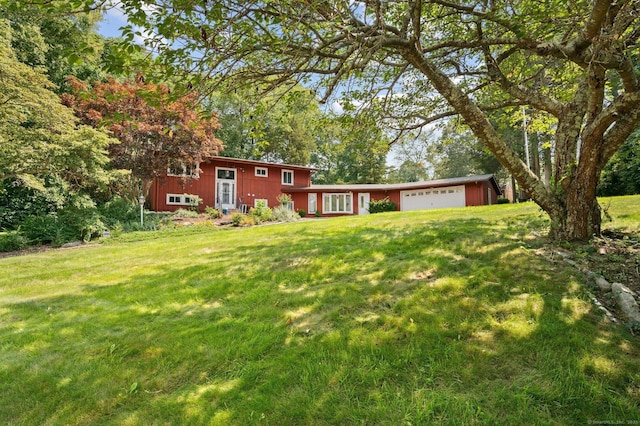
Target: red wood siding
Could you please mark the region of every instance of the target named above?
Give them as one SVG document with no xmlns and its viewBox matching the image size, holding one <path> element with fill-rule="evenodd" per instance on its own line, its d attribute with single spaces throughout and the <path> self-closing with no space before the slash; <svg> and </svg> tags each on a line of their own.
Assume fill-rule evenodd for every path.
<svg viewBox="0 0 640 426">
<path fill-rule="evenodd" d="M 469 183 L 465 185 L 466 206 L 477 206 L 482 205 L 497 204 L 498 194 L 492 184 L 488 180 L 483 182 Z M 491 193 L 491 199 L 489 199 L 489 193 Z"/>
<path fill-rule="evenodd" d="M 216 202 L 216 169 L 223 168 L 235 170 L 235 207 L 240 208 L 242 204 L 253 208 L 256 199 L 266 199 L 270 208 L 277 205 L 277 197 L 282 193 L 290 193 L 296 212 L 303 208 L 309 215 L 308 193 L 317 194 L 317 210 L 324 216 L 338 216 L 352 213 L 323 213 L 323 194 L 328 193 L 352 193 L 353 214 L 359 214 L 359 194 L 369 193 L 370 201 L 380 200 L 388 198 L 400 209 L 401 193 L 407 186 L 384 189 L 384 185 L 378 185 L 376 189 L 369 191 L 360 187 L 348 189 L 348 185 L 321 189 L 311 186 L 311 174 L 314 169 L 300 166 L 282 165 L 219 157 L 215 157 L 201 164 L 198 178 L 185 182 L 179 177 L 169 176 L 155 181 L 149 195 L 151 208 L 156 211 L 172 211 L 189 206 L 167 204 L 167 194 L 179 196 L 186 194 L 194 194 L 202 198 L 201 210 L 208 206 L 217 207 Z M 478 182 L 471 179 L 464 182 L 466 206 L 497 204 L 498 194 L 492 183 L 494 179 L 488 180 L 486 176 L 480 176 Z M 283 170 L 293 172 L 293 183 L 283 184 Z M 267 173 L 255 173 L 257 168 Z M 440 187 L 444 184 L 440 181 L 438 185 L 432 187 Z"/>
<path fill-rule="evenodd" d="M 308 193 L 303 193 L 297 192 L 295 193 L 291 193 L 292 201 L 294 205 L 294 210 L 298 211 L 303 208 L 307 213 L 307 215 L 314 215 L 309 213 L 308 202 Z M 317 208 L 320 208 L 319 204 Z M 320 195 L 318 193 L 318 198 Z"/>
<path fill-rule="evenodd" d="M 370 201 L 380 200 L 388 197 L 391 201 L 395 202 L 399 211 L 400 195 L 398 191 L 336 191 L 325 192 L 310 190 L 307 192 L 295 192 L 291 193 L 292 199 L 296 212 L 303 208 L 307 213 L 307 215 L 313 215 L 309 213 L 308 198 L 308 194 L 313 193 L 317 194 L 317 210 L 324 216 L 341 216 L 355 214 L 359 214 L 359 194 L 364 193 L 370 193 Z M 322 211 L 323 195 L 326 193 L 352 193 L 353 213 L 325 213 Z"/>
<path fill-rule="evenodd" d="M 270 207 L 277 205 L 277 197 L 289 187 L 302 187 L 311 185 L 311 171 L 307 169 L 297 169 L 279 165 L 269 164 L 245 164 L 229 159 L 215 159 L 200 164 L 201 171 L 198 178 L 185 183 L 178 177 L 169 176 L 155 181 L 150 191 L 151 205 L 152 210 L 159 211 L 174 211 L 185 206 L 167 204 L 167 194 L 195 194 L 202 198 L 201 211 L 207 206 L 215 207 L 216 175 L 216 168 L 234 169 L 236 173 L 236 203 L 238 208 L 242 203 L 252 207 L 256 199 L 267 199 Z M 282 185 L 282 170 L 289 170 L 293 172 L 293 185 Z M 256 175 L 256 167 L 267 170 L 267 176 Z"/>
<path fill-rule="evenodd" d="M 371 201 L 376 201 L 384 199 L 388 197 L 391 201 L 395 203 L 397 207 L 397 210 L 400 210 L 400 191 L 380 191 L 376 192 L 371 192 L 371 198 L 370 196 Z"/>
</svg>

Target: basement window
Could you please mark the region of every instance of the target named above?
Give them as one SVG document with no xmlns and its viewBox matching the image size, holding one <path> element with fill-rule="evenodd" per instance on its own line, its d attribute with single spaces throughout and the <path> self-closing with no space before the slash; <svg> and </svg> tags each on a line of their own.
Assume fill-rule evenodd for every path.
<svg viewBox="0 0 640 426">
<path fill-rule="evenodd" d="M 192 201 L 191 197 L 186 194 L 167 194 L 166 203 L 168 205 L 185 205 L 190 206 Z"/>
</svg>

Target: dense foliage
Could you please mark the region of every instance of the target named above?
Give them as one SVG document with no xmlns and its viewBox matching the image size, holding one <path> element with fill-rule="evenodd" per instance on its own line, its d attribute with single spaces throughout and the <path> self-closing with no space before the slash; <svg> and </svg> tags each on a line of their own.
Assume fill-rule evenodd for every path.
<svg viewBox="0 0 640 426">
<path fill-rule="evenodd" d="M 635 62 L 638 52 L 640 4 L 633 0 L 574 1 L 568 9 L 566 2 L 497 1 L 472 4 L 440 1 L 356 2 L 346 0 L 312 3 L 298 0 L 266 1 L 224 1 L 211 10 L 208 3 L 195 0 L 160 0 L 150 15 L 139 1 L 121 1 L 131 23 L 143 27 L 151 33 L 144 43 L 158 54 L 156 63 L 183 74 L 189 69 L 191 83 L 239 85 L 249 83 L 276 86 L 304 80 L 314 83 L 325 101 L 333 95 L 351 99 L 353 109 L 365 112 L 367 118 L 398 130 L 416 129 L 440 119 L 460 115 L 473 134 L 552 218 L 552 237 L 559 239 L 585 239 L 600 232 L 601 214 L 596 198 L 596 188 L 602 169 L 640 122 L 640 80 Z M 550 131 L 553 164 L 548 181 L 534 172 L 490 122 L 496 112 L 515 115 L 523 105 Z M 615 92 L 610 89 L 616 80 L 620 86 Z"/>
<path fill-rule="evenodd" d="M 603 196 L 625 195 L 640 194 L 640 132 L 636 131 L 632 137 L 625 142 L 621 149 L 611 160 L 604 169 L 601 180 L 598 187 L 598 195 Z"/>
<path fill-rule="evenodd" d="M 54 87 L 43 73 L 18 61 L 10 43 L 12 36 L 11 28 L 6 20 L 0 20 L 0 74 L 2 81 L 0 89 L 0 182 L 17 178 L 32 186 L 41 186 L 43 176 L 59 176 L 74 187 L 90 185 L 103 185 L 109 182 L 109 176 L 104 170 L 108 162 L 104 149 L 111 143 L 115 142 L 103 132 L 84 125 L 79 125 L 71 110 L 61 105 L 59 98 L 52 90 Z"/>
<path fill-rule="evenodd" d="M 223 146 L 214 133 L 219 127 L 216 116 L 205 116 L 197 105 L 197 93 L 176 97 L 171 95 L 169 87 L 146 82 L 140 74 L 134 81 L 119 81 L 111 77 L 104 82 L 95 82 L 91 87 L 74 77 L 68 79 L 74 94 L 62 94 L 62 100 L 65 105 L 72 107 L 83 122 L 94 127 L 107 129 L 119 142 L 108 145 L 109 155 L 114 167 L 129 170 L 135 181 L 123 194 L 135 201 L 140 193 L 146 194 L 153 179 L 164 176 L 169 168 L 180 168 L 180 174 L 184 173 L 186 178 L 197 173 L 198 165 L 207 157 L 217 155 Z"/>
<path fill-rule="evenodd" d="M 388 198 L 388 197 L 383 199 L 377 200 L 371 200 L 369 207 L 369 213 L 373 214 L 375 213 L 390 212 L 397 211 L 397 204 Z"/>
</svg>

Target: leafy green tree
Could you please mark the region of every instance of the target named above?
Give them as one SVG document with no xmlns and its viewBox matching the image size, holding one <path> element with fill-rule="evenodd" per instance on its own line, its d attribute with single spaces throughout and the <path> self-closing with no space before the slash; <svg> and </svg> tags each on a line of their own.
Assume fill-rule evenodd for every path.
<svg viewBox="0 0 640 426">
<path fill-rule="evenodd" d="M 610 161 L 604 169 L 598 189 L 598 195 L 603 196 L 630 195 L 640 193 L 640 132 L 636 131 L 625 143 L 620 150 Z"/>
<path fill-rule="evenodd" d="M 350 183 L 382 183 L 385 178 L 386 166 L 386 158 L 389 148 L 389 141 L 380 128 L 370 121 L 356 119 L 348 115 L 337 116 L 327 116 L 322 120 L 317 137 L 317 147 L 312 157 L 312 164 L 320 170 L 314 175 L 314 183 L 319 184 Z"/>
<path fill-rule="evenodd" d="M 204 106 L 211 112 L 217 112 L 220 128 L 217 132 L 218 138 L 224 142 L 224 150 L 219 154 L 226 157 L 257 160 L 262 156 L 256 146 L 255 139 L 255 129 L 256 121 L 254 118 L 253 105 L 245 94 L 237 91 L 217 91 L 211 94 L 207 99 Z"/>
<path fill-rule="evenodd" d="M 0 182 L 10 179 L 18 179 L 30 186 L 43 188 L 42 179 L 46 176 L 59 176 L 76 188 L 105 185 L 111 178 L 105 170 L 108 160 L 105 151 L 106 147 L 115 141 L 105 133 L 87 126 L 78 125 L 78 121 L 74 116 L 72 110 L 63 106 L 58 97 L 52 90 L 53 86 L 44 74 L 18 61 L 11 47 L 12 32 L 9 23 L 5 20 L 0 20 L 0 74 L 3 83 L 0 87 Z"/>
<path fill-rule="evenodd" d="M 204 114 L 198 106 L 196 93 L 176 97 L 171 94 L 168 86 L 147 83 L 140 74 L 135 80 L 121 82 L 111 77 L 105 82 L 95 82 L 91 87 L 72 76 L 69 81 L 74 93 L 61 95 L 63 103 L 72 108 L 85 124 L 108 130 L 119 141 L 108 145 L 109 154 L 114 168 L 130 170 L 132 179 L 123 186 L 122 195 L 132 200 L 137 199 L 140 194 L 147 194 L 153 179 L 163 177 L 170 167 L 179 167 L 186 179 L 197 171 L 199 164 L 207 158 L 218 154 L 222 146 L 221 141 L 214 135 L 219 126 L 216 116 Z"/>
<path fill-rule="evenodd" d="M 478 174 L 491 174 L 502 175 L 503 167 L 493 154 L 484 146 L 466 126 L 462 126 L 455 120 L 449 120 L 441 129 L 441 135 L 435 140 L 429 143 L 427 156 L 434 169 L 434 177 L 439 178 L 450 178 Z"/>
<path fill-rule="evenodd" d="M 254 89 L 213 92 L 206 106 L 218 114 L 221 126 L 218 135 L 226 144 L 222 156 L 304 165 L 309 164 L 315 145 L 314 133 L 321 116 L 316 99 L 309 90 L 301 87 L 294 87 L 289 90 L 276 89 L 267 96 L 260 97 Z"/>
<path fill-rule="evenodd" d="M 640 123 L 640 80 L 634 64 L 640 49 L 639 37 L 640 5 L 636 0 L 580 0 L 569 5 L 563 1 L 502 0 L 472 3 L 437 0 L 382 2 L 358 2 L 339 0 L 330 2 L 233 0 L 212 3 L 200 0 L 155 0 L 153 13 L 147 13 L 147 3 L 136 0 L 120 1 L 132 24 L 148 29 L 153 34 L 144 41 L 149 49 L 157 52 L 155 64 L 194 72 L 190 83 L 261 82 L 275 86 L 305 79 L 325 90 L 320 95 L 326 100 L 333 94 L 352 97 L 362 110 L 381 115 L 376 120 L 394 129 L 415 129 L 443 118 L 460 115 L 480 142 L 506 167 L 522 187 L 551 218 L 551 237 L 572 240 L 586 239 L 600 232 L 601 211 L 596 199 L 596 188 L 602 170 Z M 492 112 L 524 105 L 553 121 L 553 174 L 548 184 L 531 170 L 495 129 L 489 118 Z M 70 7 L 93 6 L 98 2 L 73 0 Z M 614 94 L 610 89 L 611 80 L 621 81 L 621 90 Z M 124 36 L 133 39 L 132 30 Z"/>
<path fill-rule="evenodd" d="M 320 114 L 316 99 L 309 90 L 296 86 L 283 93 L 282 87 L 259 102 L 260 110 L 259 116 L 267 118 L 259 128 L 262 133 L 262 140 L 258 142 L 262 152 L 262 160 L 292 164 L 307 165 L 311 158 L 311 153 L 315 146 L 314 131 L 319 120 Z"/>
<path fill-rule="evenodd" d="M 391 149 L 395 162 L 400 164 L 399 168 L 390 167 L 387 178 L 388 182 L 393 183 L 411 182 L 429 180 L 433 171 L 433 167 L 430 161 L 429 148 L 438 136 L 435 129 L 421 129 L 421 130 L 406 133 L 395 142 Z"/>
<path fill-rule="evenodd" d="M 393 169 L 389 172 L 387 180 L 390 183 L 417 182 L 429 180 L 430 178 L 428 171 L 421 163 L 417 163 L 410 160 L 405 160 L 397 169 Z"/>
<path fill-rule="evenodd" d="M 111 182 L 112 174 L 106 170 L 109 161 L 105 149 L 110 144 L 116 142 L 105 133 L 87 126 L 79 125 L 72 110 L 63 106 L 58 96 L 52 91 L 55 87 L 42 72 L 19 61 L 12 47 L 12 31 L 8 20 L 0 20 L 0 76 L 2 80 L 0 87 L 0 229 L 14 229 L 20 225 L 21 237 L 32 243 L 60 243 L 73 239 L 89 239 L 100 233 L 103 228 L 96 212 L 94 203 L 88 195 L 104 188 Z"/>
<path fill-rule="evenodd" d="M 12 46 L 17 59 L 28 66 L 44 71 L 50 81 L 55 85 L 53 90 L 59 93 L 68 89 L 65 84 L 65 78 L 69 75 L 73 75 L 83 80 L 96 80 L 104 77 L 102 70 L 102 58 L 104 39 L 96 33 L 96 27 L 102 15 L 98 12 L 82 13 L 78 12 L 71 15 L 57 15 L 43 14 L 37 7 L 29 6 L 16 10 L 0 3 L 0 15 L 4 16 L 10 23 L 12 28 Z"/>
</svg>

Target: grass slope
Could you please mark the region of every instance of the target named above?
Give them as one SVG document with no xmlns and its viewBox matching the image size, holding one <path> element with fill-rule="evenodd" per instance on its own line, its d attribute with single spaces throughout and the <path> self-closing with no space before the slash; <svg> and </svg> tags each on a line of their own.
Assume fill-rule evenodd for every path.
<svg viewBox="0 0 640 426">
<path fill-rule="evenodd" d="M 640 341 L 623 329 L 605 323 L 581 289 L 585 278 L 568 266 L 535 254 L 538 243 L 530 233 L 546 226 L 546 220 L 536 207 L 530 204 L 422 212 L 393 213 L 230 230 L 199 228 L 135 236 L 95 247 L 47 252 L 0 260 L 0 424 L 430 424 L 575 424 L 640 420 Z M 626 228 L 639 224 L 640 197 L 611 200 L 609 212 L 614 218 L 620 212 Z"/>
</svg>

